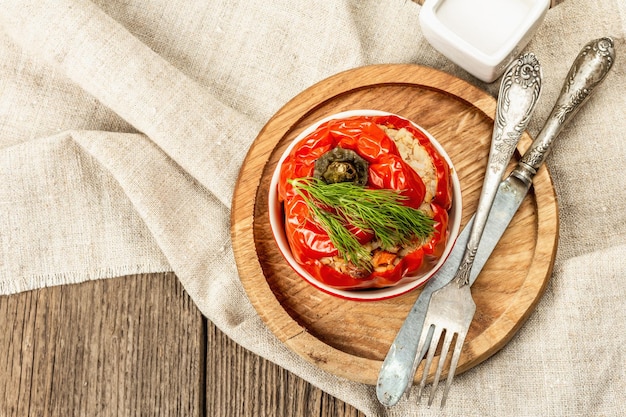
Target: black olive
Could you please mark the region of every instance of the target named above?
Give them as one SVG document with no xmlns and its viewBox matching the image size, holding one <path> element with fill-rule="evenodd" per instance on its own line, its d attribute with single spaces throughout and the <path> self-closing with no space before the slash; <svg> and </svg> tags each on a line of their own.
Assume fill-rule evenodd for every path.
<svg viewBox="0 0 626 417">
<path fill-rule="evenodd" d="M 350 182 L 358 185 L 365 186 L 368 180 L 368 162 L 352 150 L 337 147 L 325 153 L 315 161 L 314 177 L 324 180 L 327 183 Z"/>
</svg>

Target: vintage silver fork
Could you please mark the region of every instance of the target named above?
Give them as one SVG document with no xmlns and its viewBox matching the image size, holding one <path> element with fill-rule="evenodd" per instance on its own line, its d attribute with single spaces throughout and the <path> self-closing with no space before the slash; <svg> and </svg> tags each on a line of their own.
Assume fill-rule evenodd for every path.
<svg viewBox="0 0 626 417">
<path fill-rule="evenodd" d="M 540 64 L 534 54 L 527 53 L 516 60 L 508 67 L 502 79 L 499 92 L 489 157 L 477 210 L 462 261 L 452 282 L 432 293 L 418 347 L 418 352 L 422 351 L 428 336 L 432 335 L 418 392 L 418 403 L 421 397 L 434 356 L 443 334 L 445 334 L 429 398 L 428 405 L 432 404 L 451 344 L 456 339 L 441 403 L 443 407 L 461 355 L 463 345 L 476 310 L 476 306 L 471 295 L 469 283 L 470 273 L 484 228 L 500 182 L 520 138 L 524 131 L 533 112 L 541 91 L 542 75 Z M 415 371 L 421 358 L 412 365 Z"/>
</svg>

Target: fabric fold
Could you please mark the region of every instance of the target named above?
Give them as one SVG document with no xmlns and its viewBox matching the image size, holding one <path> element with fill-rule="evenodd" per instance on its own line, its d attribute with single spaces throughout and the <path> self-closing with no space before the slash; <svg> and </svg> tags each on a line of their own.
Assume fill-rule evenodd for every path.
<svg viewBox="0 0 626 417">
<path fill-rule="evenodd" d="M 76 283 L 91 279 L 107 278 L 138 273 L 171 271 L 171 267 L 163 256 L 152 234 L 147 228 L 114 178 L 77 145 L 70 131 L 53 136 L 16 145 L 0 150 L 0 284 L 0 293 L 8 294 L 54 285 Z M 91 133 L 103 137 L 103 133 Z"/>
<path fill-rule="evenodd" d="M 229 208 L 234 183 L 247 148 L 256 135 L 255 124 L 236 111 L 224 105 L 141 42 L 89 0 L 8 1 L 0 3 L 0 21 L 9 35 L 26 50 L 58 66 L 73 81 L 154 141 L 171 157 L 215 195 L 225 206 Z"/>
</svg>

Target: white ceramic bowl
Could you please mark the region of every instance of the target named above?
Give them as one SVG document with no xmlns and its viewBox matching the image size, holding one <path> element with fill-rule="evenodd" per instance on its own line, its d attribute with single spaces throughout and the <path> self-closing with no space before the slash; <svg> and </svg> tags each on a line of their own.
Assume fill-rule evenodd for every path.
<svg viewBox="0 0 626 417">
<path fill-rule="evenodd" d="M 284 215 L 277 191 L 281 165 L 294 146 L 328 120 L 346 118 L 354 116 L 369 116 L 392 115 L 390 113 L 374 110 L 352 110 L 335 114 L 318 121 L 299 134 L 285 151 L 278 163 L 271 179 L 269 195 L 269 218 L 273 235 L 280 251 L 290 266 L 305 280 L 322 291 L 350 300 L 371 301 L 391 298 L 405 293 L 417 288 L 426 283 L 431 276 L 439 269 L 449 254 L 458 235 L 461 220 L 462 208 L 461 190 L 459 180 L 451 160 L 441 145 L 424 129 L 414 123 L 411 123 L 429 138 L 433 145 L 446 160 L 451 169 L 452 191 L 452 206 L 449 212 L 449 221 L 448 226 L 449 238 L 442 256 L 434 267 L 425 273 L 415 276 L 407 276 L 400 280 L 395 286 L 379 289 L 347 290 L 333 288 L 318 280 L 302 268 L 294 259 L 284 229 Z"/>
<path fill-rule="evenodd" d="M 426 0 L 420 10 L 419 19 L 423 34 L 432 46 L 452 61 L 485 82 L 492 82 L 500 76 L 512 60 L 518 57 L 523 49 L 528 43 L 542 22 L 550 5 L 550 0 Z"/>
</svg>

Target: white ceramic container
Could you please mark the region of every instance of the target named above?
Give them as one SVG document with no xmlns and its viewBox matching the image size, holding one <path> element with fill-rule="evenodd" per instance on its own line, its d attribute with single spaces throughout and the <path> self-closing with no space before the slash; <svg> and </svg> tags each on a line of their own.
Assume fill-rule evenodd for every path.
<svg viewBox="0 0 626 417">
<path fill-rule="evenodd" d="M 520 54 L 541 24 L 550 5 L 550 0 L 426 0 L 420 12 L 419 20 L 424 36 L 435 49 L 476 77 L 486 82 L 493 82 L 502 74 L 510 62 Z"/>
</svg>

